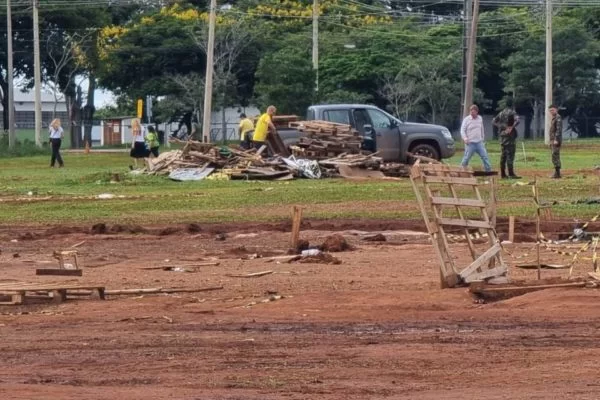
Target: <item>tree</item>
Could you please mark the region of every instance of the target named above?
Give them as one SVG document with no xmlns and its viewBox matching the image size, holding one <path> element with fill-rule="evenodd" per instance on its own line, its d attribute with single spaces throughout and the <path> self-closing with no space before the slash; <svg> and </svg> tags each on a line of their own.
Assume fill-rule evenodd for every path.
<svg viewBox="0 0 600 400">
<path fill-rule="evenodd" d="M 272 104 L 276 106 L 279 113 L 303 115 L 308 107 L 313 101 L 315 76 L 310 57 L 306 51 L 284 49 L 265 55 L 260 62 L 256 74 L 258 82 L 255 87 L 258 104 L 262 109 Z"/>
<path fill-rule="evenodd" d="M 389 102 L 390 111 L 395 115 L 404 117 L 404 120 L 408 120 L 410 115 L 414 112 L 423 98 L 423 94 L 419 90 L 417 83 L 406 74 L 405 71 L 401 71 L 394 77 L 387 77 L 382 80 L 382 85 L 379 90 L 380 95 Z"/>
</svg>

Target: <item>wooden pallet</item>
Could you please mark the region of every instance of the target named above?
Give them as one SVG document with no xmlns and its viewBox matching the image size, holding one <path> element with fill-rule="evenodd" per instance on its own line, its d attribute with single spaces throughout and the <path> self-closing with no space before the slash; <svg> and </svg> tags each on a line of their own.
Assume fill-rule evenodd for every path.
<svg viewBox="0 0 600 400">
<path fill-rule="evenodd" d="M 478 187 L 479 183 L 473 175 L 473 169 L 439 164 L 423 164 L 418 160 L 411 169 L 410 179 L 427 229 L 432 239 L 436 253 L 440 262 L 441 287 L 453 287 L 461 284 L 481 281 L 506 274 L 507 268 L 502 257 L 501 246 L 496 233 L 493 221 L 488 212 L 486 203 L 482 198 Z M 463 230 L 473 262 L 462 270 L 458 270 L 450 250 L 446 230 L 452 227 Z M 479 255 L 470 236 L 469 229 L 478 229 L 486 232 L 488 240 L 488 249 Z M 464 209 L 474 209 L 479 211 L 480 219 L 465 218 Z M 467 188 L 474 196 L 470 198 L 459 198 L 457 187 Z M 452 207 L 459 218 L 451 218 L 444 216 L 444 210 Z M 421 194 L 422 189 L 425 193 L 426 201 Z"/>
<path fill-rule="evenodd" d="M 105 287 L 97 285 L 84 285 L 74 284 L 74 285 L 54 283 L 25 283 L 19 282 L 17 283 L 4 283 L 0 284 L 0 297 L 9 298 L 11 300 L 0 301 L 0 304 L 7 305 L 5 304 L 15 305 L 24 304 L 28 297 L 40 298 L 50 300 L 54 303 L 60 303 L 66 300 L 68 294 L 77 295 L 81 295 L 80 291 L 91 291 L 90 298 L 105 299 Z"/>
</svg>

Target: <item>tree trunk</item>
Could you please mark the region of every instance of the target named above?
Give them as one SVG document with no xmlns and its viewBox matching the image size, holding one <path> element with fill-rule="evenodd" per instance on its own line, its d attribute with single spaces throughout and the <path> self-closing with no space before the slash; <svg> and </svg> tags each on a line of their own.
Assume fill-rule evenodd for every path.
<svg viewBox="0 0 600 400">
<path fill-rule="evenodd" d="M 2 97 L 1 102 L 3 109 L 3 129 L 6 133 L 9 129 L 9 115 L 8 110 L 9 112 L 8 101 L 8 84 L 0 73 L 0 87 L 2 91 Z"/>
<path fill-rule="evenodd" d="M 80 148 L 82 140 L 82 115 L 82 91 L 80 86 L 78 85 L 75 91 L 75 97 L 72 102 L 70 110 L 71 138 L 71 148 Z"/>
<path fill-rule="evenodd" d="M 88 78 L 89 83 L 88 88 L 87 100 L 86 104 L 84 108 L 84 145 L 86 144 L 91 147 L 92 143 L 92 128 L 93 118 L 95 110 L 94 103 L 96 84 L 95 76 L 91 73 Z"/>
</svg>

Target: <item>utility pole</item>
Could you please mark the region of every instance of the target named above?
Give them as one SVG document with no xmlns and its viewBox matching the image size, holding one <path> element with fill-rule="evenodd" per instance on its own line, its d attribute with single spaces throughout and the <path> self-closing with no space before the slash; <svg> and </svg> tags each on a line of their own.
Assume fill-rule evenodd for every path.
<svg viewBox="0 0 600 400">
<path fill-rule="evenodd" d="M 42 147 L 41 134 L 41 122 L 42 117 L 41 110 L 41 75 L 40 54 L 39 31 L 39 19 L 38 15 L 39 7 L 39 0 L 33 0 L 33 23 L 34 57 L 34 87 L 35 103 L 34 107 L 35 125 L 35 142 L 38 147 Z"/>
<path fill-rule="evenodd" d="M 463 108 L 463 117 L 469 114 L 469 107 L 472 105 L 474 77 L 474 66 L 476 50 L 476 42 L 478 22 L 479 6 L 479 0 L 473 0 L 473 8 L 468 46 L 467 65 L 465 89 L 465 100 Z"/>
<path fill-rule="evenodd" d="M 465 117 L 462 112 L 465 107 L 465 94 L 466 80 L 467 62 L 468 40 L 470 30 L 470 26 L 472 10 L 472 0 L 464 0 L 463 5 L 463 16 L 464 20 L 463 29 L 462 52 L 462 64 L 461 87 L 461 100 L 460 121 Z"/>
<path fill-rule="evenodd" d="M 12 21 L 11 0 L 7 0 L 7 67 L 8 100 L 8 112 L 9 134 L 9 148 L 14 148 L 16 144 L 15 126 L 14 103 L 13 75 L 14 71 L 13 61 L 12 32 Z"/>
<path fill-rule="evenodd" d="M 551 117 L 548 108 L 552 103 L 552 94 L 553 88 L 552 75 L 552 0 L 546 0 L 546 53 L 545 76 L 545 104 L 544 109 L 545 121 L 544 138 L 545 144 L 549 144 L 549 136 Z"/>
<path fill-rule="evenodd" d="M 319 87 L 318 64 L 319 57 L 318 52 L 319 48 L 318 43 L 318 37 L 319 33 L 318 22 L 319 11 L 318 4 L 318 0 L 313 0 L 313 16 L 312 23 L 313 35 L 312 58 L 313 68 L 315 71 L 315 92 L 318 93 Z"/>
<path fill-rule="evenodd" d="M 214 47 L 215 35 L 216 13 L 216 9 L 217 5 L 216 0 L 211 0 L 210 4 L 209 25 L 209 29 L 207 49 L 205 84 L 205 91 L 204 106 L 202 130 L 203 138 L 203 142 L 209 143 L 211 141 L 210 134 L 212 115 L 211 116 L 212 108 L 213 74 L 214 66 Z"/>
</svg>

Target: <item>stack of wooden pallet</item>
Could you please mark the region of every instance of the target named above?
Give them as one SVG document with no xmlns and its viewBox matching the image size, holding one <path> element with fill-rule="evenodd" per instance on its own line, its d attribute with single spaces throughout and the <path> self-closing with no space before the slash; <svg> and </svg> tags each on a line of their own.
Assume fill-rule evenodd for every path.
<svg viewBox="0 0 600 400">
<path fill-rule="evenodd" d="M 325 121 L 304 121 L 300 122 L 290 122 L 288 127 L 296 129 L 305 134 L 300 139 L 298 144 L 292 148 L 294 156 L 320 160 L 333 157 L 343 153 L 356 154 L 361 153 L 362 139 L 358 131 L 354 130 L 350 125 L 334 123 Z"/>
</svg>

